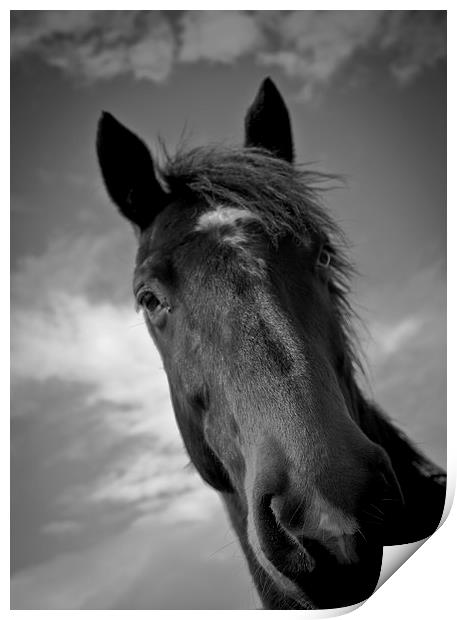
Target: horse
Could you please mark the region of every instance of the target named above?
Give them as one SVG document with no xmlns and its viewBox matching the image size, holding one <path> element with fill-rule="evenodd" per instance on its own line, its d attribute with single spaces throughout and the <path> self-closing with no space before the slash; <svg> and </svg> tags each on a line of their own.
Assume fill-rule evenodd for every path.
<svg viewBox="0 0 457 620">
<path fill-rule="evenodd" d="M 164 363 L 177 424 L 190 459 L 203 480 L 219 493 L 242 548 L 264 609 L 316 609 L 342 607 L 358 603 L 372 595 L 380 575 L 383 547 L 418 541 L 431 535 L 440 524 L 445 500 L 446 474 L 421 453 L 360 388 L 360 363 L 349 296 L 352 271 L 343 234 L 323 205 L 321 187 L 330 177 L 295 166 L 290 117 L 285 102 L 270 77 L 263 81 L 245 117 L 245 139 L 242 147 L 215 145 L 180 149 L 172 156 L 165 152 L 159 166 L 142 140 L 105 111 L 100 118 L 96 140 L 98 160 L 108 195 L 134 229 L 138 245 L 132 294 Z"/>
</svg>

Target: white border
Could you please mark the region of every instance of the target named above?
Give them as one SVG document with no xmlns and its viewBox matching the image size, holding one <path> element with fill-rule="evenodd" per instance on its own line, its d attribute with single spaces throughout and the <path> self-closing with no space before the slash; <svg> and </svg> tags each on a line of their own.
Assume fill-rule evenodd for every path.
<svg viewBox="0 0 457 620">
<path fill-rule="evenodd" d="M 454 592 L 454 570 L 456 543 L 456 511 L 454 507 L 446 521 L 434 536 L 409 560 L 364 604 L 353 613 L 356 618 L 374 620 L 389 617 L 439 618 L 450 617 L 450 609 L 455 609 Z M 448 223 L 449 273 L 455 274 L 455 245 L 450 234 L 456 230 L 455 211 L 457 204 L 452 172 L 455 159 L 448 148 L 449 206 Z M 455 488 L 456 465 L 455 450 L 455 423 L 451 414 L 448 418 L 448 461 L 449 483 Z M 2 229 L 5 239 L 1 246 L 4 281 L 9 283 L 9 239 L 6 235 L 9 228 L 9 215 L 6 207 L 3 211 L 4 218 Z M 455 349 L 449 345 L 448 356 L 448 409 L 451 413 L 457 411 L 452 380 L 455 368 Z M 1 58 L 4 65 L 3 75 L 9 77 L 9 14 L 2 10 L 2 40 L 5 48 Z M 5 491 L 9 492 L 9 454 L 7 418 L 5 413 L 2 420 L 5 425 L 3 437 L 7 444 L 1 453 L 4 460 L 2 471 Z M 448 64 L 455 69 L 455 46 L 453 38 L 455 31 L 454 10 L 448 12 Z M 45 611 L 13 611 L 14 615 L 32 614 L 34 618 L 64 618 L 74 615 L 77 611 Z M 9 513 L 4 509 L 2 527 L 5 537 L 2 555 L 5 561 L 5 590 L 9 581 L 6 565 L 9 547 Z M 213 9 L 214 5 L 207 2 L 194 4 L 189 7 L 186 3 L 169 1 L 165 4 L 168 10 L 187 9 L 198 10 Z M 2 187 L 9 189 L 9 140 L 4 138 L 2 152 L 3 162 L 2 171 L 4 177 Z M 18 10 L 61 9 L 61 4 L 50 2 L 44 7 L 32 2 L 24 2 L 17 6 L 12 1 L 9 8 Z M 177 612 L 171 611 L 154 611 L 155 616 L 168 617 L 183 613 L 189 618 L 213 615 L 212 611 L 193 611 Z M 340 2 L 328 2 L 324 8 L 330 10 L 366 10 L 366 3 L 351 3 L 350 7 Z M 457 317 L 455 291 L 448 278 L 448 317 Z M 133 611 L 87 611 L 86 615 L 129 618 Z M 447 8 L 431 6 L 430 2 L 404 2 L 401 9 L 432 10 Z M 251 2 L 238 7 L 247 10 L 279 10 L 273 3 Z M 448 102 L 449 110 L 457 110 L 457 103 L 455 95 L 455 81 L 449 71 L 449 89 Z M 114 1 L 97 3 L 97 9 L 124 9 L 125 5 Z M 269 612 L 269 613 L 306 616 L 324 617 L 318 612 L 287 612 Z M 1 98 L 2 118 L 9 119 L 9 101 L 5 96 Z M 455 138 L 455 122 L 452 115 L 448 113 L 449 139 Z M 455 346 L 455 326 L 448 322 L 448 342 Z M 9 342 L 6 317 L 2 317 L 3 333 L 2 343 Z M 303 2 L 289 2 L 286 8 L 303 10 Z M 237 9 L 233 3 L 219 3 L 218 9 Z M 135 8 L 156 9 L 160 7 L 141 3 Z M 388 3 L 383 9 L 398 9 L 398 4 Z M 237 618 L 257 612 L 237 611 Z M 234 612 L 217 610 L 218 615 L 225 616 Z M 10 390 L 3 388 L 2 392 L 5 402 Z M 9 608 L 9 594 L 5 596 L 4 608 Z M 9 365 L 5 346 L 4 370 Z M 150 616 L 150 610 L 133 612 Z M 9 137 L 9 122 L 3 135 Z M 2 306 L 2 312 L 8 314 L 5 302 Z M 81 9 L 88 5 L 83 4 L 73 8 Z"/>
</svg>

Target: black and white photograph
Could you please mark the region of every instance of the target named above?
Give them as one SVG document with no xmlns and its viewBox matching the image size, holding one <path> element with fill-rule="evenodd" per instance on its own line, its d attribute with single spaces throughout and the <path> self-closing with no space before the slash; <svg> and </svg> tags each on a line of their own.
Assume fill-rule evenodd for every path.
<svg viewBox="0 0 457 620">
<path fill-rule="evenodd" d="M 375 593 L 387 552 L 432 538 L 444 518 L 447 487 L 446 357 L 447 11 L 425 10 L 14 10 L 10 11 L 10 233 L 11 263 L 10 607 L 15 610 L 332 610 L 359 605 Z M 412 581 L 404 596 L 418 596 Z"/>
</svg>

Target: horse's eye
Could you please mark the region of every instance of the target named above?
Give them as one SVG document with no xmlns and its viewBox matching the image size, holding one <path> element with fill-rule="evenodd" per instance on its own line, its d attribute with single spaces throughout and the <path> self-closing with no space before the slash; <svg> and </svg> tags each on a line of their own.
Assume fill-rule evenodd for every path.
<svg viewBox="0 0 457 620">
<path fill-rule="evenodd" d="M 155 311 L 160 304 L 160 301 L 154 293 L 147 291 L 140 296 L 138 300 L 139 305 L 146 309 L 151 313 Z"/>
<path fill-rule="evenodd" d="M 157 317 L 165 312 L 162 311 L 170 312 L 170 307 L 167 301 L 159 299 L 159 297 L 150 290 L 147 290 L 139 294 L 137 301 L 138 307 L 144 308 L 152 318 L 152 316 Z"/>
<path fill-rule="evenodd" d="M 321 246 L 317 260 L 317 265 L 322 268 L 326 269 L 330 266 L 332 258 L 332 249 L 327 243 Z"/>
</svg>

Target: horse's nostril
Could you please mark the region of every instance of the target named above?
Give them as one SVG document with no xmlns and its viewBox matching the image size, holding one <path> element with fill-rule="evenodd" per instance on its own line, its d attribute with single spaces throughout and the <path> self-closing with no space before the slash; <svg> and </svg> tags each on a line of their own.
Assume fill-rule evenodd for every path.
<svg viewBox="0 0 457 620">
<path fill-rule="evenodd" d="M 288 576 L 291 570 L 295 571 L 299 569 L 309 573 L 314 567 L 314 561 L 306 549 L 302 547 L 280 522 L 277 518 L 272 507 L 275 497 L 270 494 L 262 496 L 254 507 L 254 523 L 260 547 L 266 558 L 273 563 L 276 568 Z"/>
<path fill-rule="evenodd" d="M 281 524 L 286 530 L 293 532 L 302 529 L 304 525 L 305 516 L 307 508 L 309 508 L 309 503 L 304 498 L 300 499 L 295 498 L 293 499 L 282 496 L 274 496 L 271 501 L 271 508 L 276 518 L 277 522 Z"/>
</svg>

